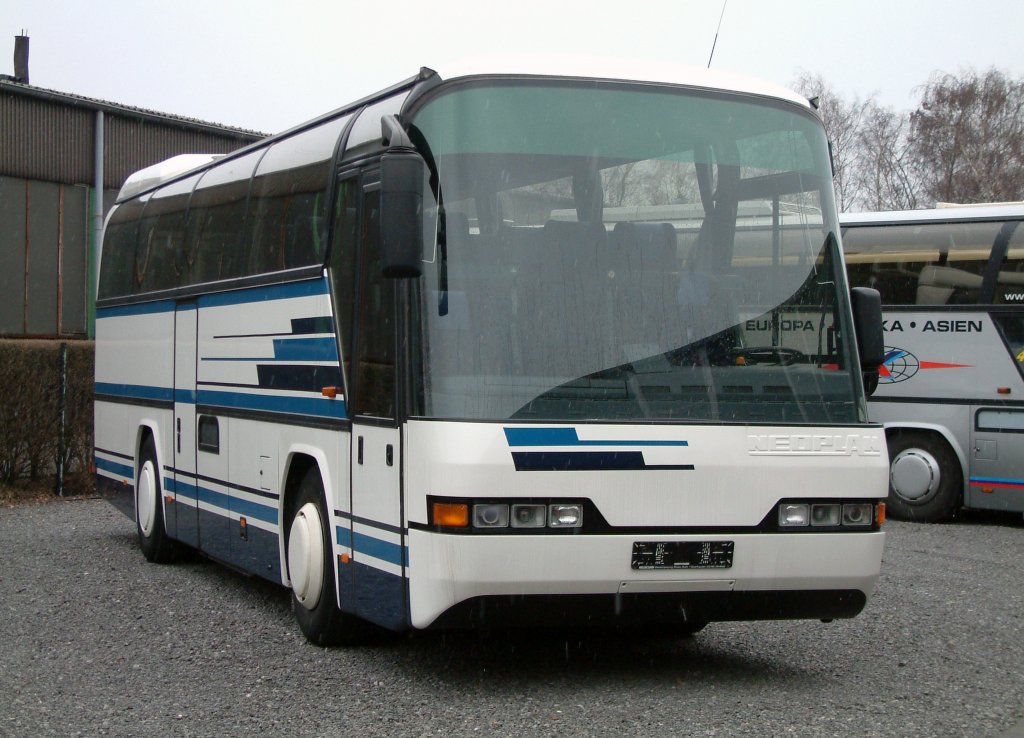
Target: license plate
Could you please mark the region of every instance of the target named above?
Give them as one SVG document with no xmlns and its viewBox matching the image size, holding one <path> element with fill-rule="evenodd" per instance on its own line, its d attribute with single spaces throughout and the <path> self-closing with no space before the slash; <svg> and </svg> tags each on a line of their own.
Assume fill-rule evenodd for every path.
<svg viewBox="0 0 1024 738">
<path fill-rule="evenodd" d="M 698 542 L 689 541 L 685 542 L 633 542 L 631 567 L 635 570 L 677 569 L 726 569 L 732 566 L 734 541 L 706 541 Z"/>
</svg>

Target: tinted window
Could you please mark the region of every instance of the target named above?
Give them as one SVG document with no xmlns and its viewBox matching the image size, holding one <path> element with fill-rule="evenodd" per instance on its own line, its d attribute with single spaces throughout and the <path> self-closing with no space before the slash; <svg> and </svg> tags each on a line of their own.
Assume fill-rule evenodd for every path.
<svg viewBox="0 0 1024 738">
<path fill-rule="evenodd" d="M 1007 223 L 1005 227 L 1009 233 L 1004 231 L 1004 238 L 1009 235 L 1008 249 L 1005 258 L 998 271 L 993 301 L 998 304 L 1002 303 L 1019 305 L 1024 304 L 1024 229 L 1019 222 Z"/>
<path fill-rule="evenodd" d="M 338 331 L 341 343 L 346 381 L 351 381 L 351 343 L 353 335 L 353 317 L 355 301 L 355 265 L 357 244 L 358 192 L 357 180 L 353 178 L 339 182 L 335 203 L 333 231 L 330 260 L 333 294 Z"/>
<path fill-rule="evenodd" d="M 133 290 L 136 245 L 138 240 L 138 221 L 143 209 L 144 201 L 132 200 L 117 207 L 105 227 L 98 298 L 102 299 L 132 294 Z"/>
<path fill-rule="evenodd" d="M 264 151 L 259 150 L 240 158 L 227 161 L 208 170 L 202 177 L 190 201 L 187 226 L 190 272 L 190 283 L 201 283 L 244 276 L 246 272 L 247 241 L 244 237 L 246 206 L 252 172 Z"/>
<path fill-rule="evenodd" d="M 879 290 L 884 304 L 907 305 L 971 304 L 978 302 L 986 269 L 995 239 L 1002 225 L 1001 221 L 975 223 L 931 223 L 849 227 L 843 234 L 843 244 L 852 285 L 873 287 Z"/>
<path fill-rule="evenodd" d="M 186 265 L 184 248 L 185 214 L 191 192 L 200 176 L 196 175 L 170 184 L 153 193 L 145 209 L 140 223 L 139 240 L 135 260 L 134 291 L 145 292 L 174 288 L 181 284 Z"/>
<path fill-rule="evenodd" d="M 317 127 L 276 143 L 269 149 L 259 165 L 253 183 L 251 211 L 254 223 L 249 268 L 250 273 L 261 273 L 322 263 L 325 254 L 326 234 L 326 191 L 332 171 L 332 161 L 336 145 L 351 116 L 347 116 L 329 121 Z"/>
<path fill-rule="evenodd" d="M 394 308 L 394 280 L 383 278 L 379 244 L 380 212 L 380 191 L 375 190 L 365 193 L 361 216 L 359 266 L 359 319 L 356 354 L 357 358 L 356 373 L 355 410 L 356 414 L 387 418 L 394 417 L 395 371 L 394 347 L 395 335 Z"/>
<path fill-rule="evenodd" d="M 414 413 L 433 417 L 554 421 L 676 420 L 797 423 L 854 422 L 863 413 L 847 318 L 845 279 L 839 258 L 827 145 L 819 120 L 791 106 L 763 104 L 753 98 L 603 83 L 538 83 L 512 80 L 440 89 L 413 117 L 409 134 L 431 150 L 437 174 L 434 200 L 425 202 L 424 276 L 415 282 L 418 300 L 412 356 Z"/>
</svg>

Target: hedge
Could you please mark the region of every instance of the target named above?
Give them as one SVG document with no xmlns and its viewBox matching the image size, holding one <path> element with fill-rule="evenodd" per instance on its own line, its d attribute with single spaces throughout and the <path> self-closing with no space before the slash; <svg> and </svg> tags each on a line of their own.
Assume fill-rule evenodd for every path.
<svg viewBox="0 0 1024 738">
<path fill-rule="evenodd" d="M 53 477 L 57 469 L 60 429 L 60 347 L 63 342 L 67 347 L 67 370 L 66 375 L 64 460 L 65 492 L 86 493 L 92 490 L 91 466 L 93 441 L 94 344 L 84 341 L 27 340 L 0 339 L 0 460 L 0 484 L 31 482 Z"/>
</svg>

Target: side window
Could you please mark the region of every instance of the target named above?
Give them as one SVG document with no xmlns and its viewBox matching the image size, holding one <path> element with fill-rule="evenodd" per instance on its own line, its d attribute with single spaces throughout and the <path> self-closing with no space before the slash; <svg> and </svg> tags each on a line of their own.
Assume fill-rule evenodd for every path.
<svg viewBox="0 0 1024 738">
<path fill-rule="evenodd" d="M 139 227 L 139 220 L 144 204 L 138 200 L 131 200 L 119 206 L 106 225 L 101 262 L 99 290 L 98 298 L 102 299 L 130 295 L 134 290 L 134 276 Z"/>
<path fill-rule="evenodd" d="M 358 181 L 355 177 L 339 181 L 335 200 L 329 264 L 332 283 L 332 292 L 346 383 L 346 398 L 352 381 L 351 349 L 354 332 L 355 283 L 358 224 Z"/>
<path fill-rule="evenodd" d="M 872 287 L 880 291 L 884 305 L 937 305 L 976 304 L 980 296 L 983 280 L 1000 223 L 982 222 L 966 223 L 941 223 L 907 224 L 849 227 L 843 233 L 843 243 L 851 285 Z"/>
<path fill-rule="evenodd" d="M 198 179 L 198 175 L 170 184 L 154 192 L 147 205 L 140 225 L 139 244 L 136 254 L 134 279 L 138 289 L 144 292 L 173 288 L 182 284 L 184 259 L 185 214 L 192 190 Z"/>
<path fill-rule="evenodd" d="M 1015 359 L 1019 370 L 1024 374 L 1024 316 L 1018 315 L 1006 315 L 994 314 L 992 318 L 998 327 L 1012 355 Z"/>
<path fill-rule="evenodd" d="M 248 246 L 245 237 L 246 208 L 252 173 L 263 151 L 259 150 L 237 159 L 233 159 L 213 167 L 204 174 L 190 200 L 188 219 L 188 237 L 192 283 L 201 283 L 244 276 L 246 272 L 246 257 Z"/>
<path fill-rule="evenodd" d="M 380 223 L 380 190 L 375 188 L 364 190 L 360 218 L 357 301 L 359 307 L 357 321 L 354 407 L 356 414 L 384 418 L 395 418 L 395 282 L 382 276 L 379 235 Z"/>
<path fill-rule="evenodd" d="M 251 273 L 262 273 L 322 263 L 325 243 L 327 206 L 325 195 L 332 172 L 331 163 L 337 142 L 351 118 L 346 116 L 328 121 L 316 127 L 275 143 L 260 162 L 253 180 L 251 213 L 253 218 L 252 242 L 248 268 Z"/>
<path fill-rule="evenodd" d="M 993 300 L 997 304 L 1003 304 L 1024 305 L 1024 229 L 1019 222 L 1014 225 L 1014 229 L 1010 237 L 1006 255 L 998 272 Z"/>
<path fill-rule="evenodd" d="M 206 415 L 201 415 L 198 420 L 197 443 L 199 450 L 215 454 L 220 454 L 220 444 L 219 423 L 217 417 Z"/>
</svg>

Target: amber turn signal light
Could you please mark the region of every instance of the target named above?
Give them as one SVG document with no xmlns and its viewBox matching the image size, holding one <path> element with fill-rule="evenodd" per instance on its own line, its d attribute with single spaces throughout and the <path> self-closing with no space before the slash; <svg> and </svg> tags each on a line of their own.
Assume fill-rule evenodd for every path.
<svg viewBox="0 0 1024 738">
<path fill-rule="evenodd" d="M 438 526 L 451 527 L 467 527 L 469 523 L 469 506 L 465 504 L 444 503 L 436 502 L 433 505 L 432 513 L 433 524 Z"/>
</svg>

